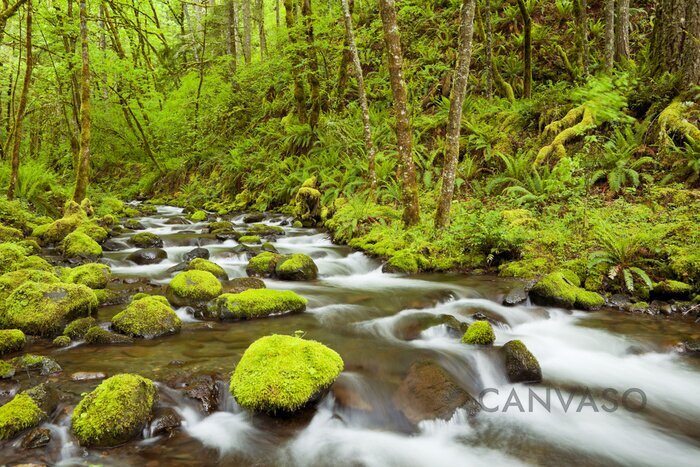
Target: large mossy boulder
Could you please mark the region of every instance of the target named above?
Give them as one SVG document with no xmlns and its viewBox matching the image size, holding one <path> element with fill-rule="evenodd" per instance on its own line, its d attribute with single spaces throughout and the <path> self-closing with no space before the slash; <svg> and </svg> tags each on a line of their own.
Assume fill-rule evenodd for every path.
<svg viewBox="0 0 700 467">
<path fill-rule="evenodd" d="M 81 232 L 72 232 L 65 237 L 61 245 L 61 251 L 65 258 L 76 260 L 95 259 L 102 256 L 102 248 L 97 242 L 87 235 Z"/>
<path fill-rule="evenodd" d="M 120 333 L 135 337 L 151 338 L 178 333 L 182 324 L 180 319 L 169 305 L 164 297 L 154 296 L 147 296 L 134 301 L 124 310 L 116 315 L 112 319 L 112 328 Z"/>
<path fill-rule="evenodd" d="M 212 273 L 205 271 L 193 270 L 178 273 L 171 281 L 168 287 L 167 294 L 169 302 L 177 306 L 184 306 L 201 307 L 211 300 L 221 295 L 223 290 L 222 285 L 216 277 Z"/>
<path fill-rule="evenodd" d="M 91 392 L 76 406 L 71 419 L 71 431 L 78 439 L 81 445 L 88 446 L 110 447 L 124 443 L 139 435 L 150 419 L 157 396 L 156 388 L 152 381 L 137 375 L 129 374 L 119 374 L 104 380 L 96 389 Z"/>
<path fill-rule="evenodd" d="M 440 419 L 449 420 L 457 409 L 464 408 L 471 415 L 481 410 L 478 402 L 465 390 L 459 385 L 451 375 L 438 364 L 428 361 L 420 361 L 412 365 L 393 397 L 394 404 L 411 423 L 417 424 L 424 420 Z"/>
<path fill-rule="evenodd" d="M 207 259 L 199 258 L 192 259 L 186 266 L 184 270 L 193 270 L 206 271 L 211 273 L 219 279 L 222 280 L 228 280 L 228 275 L 222 267 L 215 263 Z"/>
<path fill-rule="evenodd" d="M 263 252 L 250 259 L 246 267 L 246 272 L 248 276 L 255 277 L 271 277 L 274 275 L 276 266 L 284 257 L 281 255 L 269 252 Z"/>
<path fill-rule="evenodd" d="M 163 240 L 157 235 L 153 233 L 149 232 L 142 232 L 130 237 L 126 242 L 137 248 L 143 249 L 152 248 L 163 248 Z"/>
<path fill-rule="evenodd" d="M 80 318 L 75 320 L 71 322 L 65 327 L 63 331 L 63 335 L 65 335 L 72 339 L 79 339 L 83 338 L 89 329 L 98 325 L 97 321 L 93 317 L 89 316 L 90 317 Z"/>
<path fill-rule="evenodd" d="M 0 325 L 6 328 L 17 328 L 30 335 L 38 335 L 46 337 L 54 337 L 59 334 L 69 322 L 77 318 L 89 316 L 97 307 L 98 301 L 93 291 L 85 285 L 57 283 L 47 283 L 27 282 L 13 291 L 6 300 L 4 309 L 0 310 Z"/>
<path fill-rule="evenodd" d="M 315 280 L 318 276 L 318 268 L 312 258 L 307 255 L 298 253 L 286 256 L 281 260 L 276 263 L 275 272 L 275 276 L 281 280 L 298 281 L 302 281 Z"/>
<path fill-rule="evenodd" d="M 679 281 L 671 280 L 665 280 L 654 285 L 651 295 L 652 298 L 662 300 L 688 300 L 692 297 L 693 289 L 691 285 Z"/>
<path fill-rule="evenodd" d="M 88 222 L 84 222 L 75 230 L 88 236 L 97 242 L 103 242 L 109 237 L 109 232 L 94 221 L 90 221 Z"/>
<path fill-rule="evenodd" d="M 521 340 L 513 340 L 506 343 L 499 351 L 504 360 L 507 378 L 512 383 L 538 383 L 542 381 L 542 375 L 541 368 L 538 361 Z"/>
<path fill-rule="evenodd" d="M 66 275 L 66 282 L 76 284 L 81 284 L 93 289 L 104 289 L 107 285 L 111 277 L 111 269 L 107 265 L 96 263 L 89 263 L 70 269 Z"/>
<path fill-rule="evenodd" d="M 302 313 L 306 308 L 307 300 L 292 291 L 283 291 L 267 289 L 253 289 L 233 294 L 223 294 L 208 304 L 207 308 L 203 315 L 207 319 L 230 320 L 240 320 L 260 318 L 291 313 Z"/>
<path fill-rule="evenodd" d="M 26 258 L 26 250 L 19 245 L 14 243 L 0 243 L 0 274 L 13 271 L 17 268 L 16 263 Z"/>
<path fill-rule="evenodd" d="M 0 276 L 0 305 L 15 289 L 28 282 L 51 283 L 56 283 L 60 282 L 57 276 L 49 272 L 37 270 L 25 269 L 9 272 Z"/>
<path fill-rule="evenodd" d="M 20 393 L 16 395 L 8 402 L 4 405 L 0 407 L 0 440 L 5 440 L 14 438 L 24 430 L 38 426 L 41 422 L 47 418 L 48 412 L 52 411 L 55 405 L 55 398 L 52 390 L 44 384 Z"/>
<path fill-rule="evenodd" d="M 294 412 L 302 408 L 322 395 L 342 371 L 344 366 L 342 358 L 333 350 L 318 342 L 285 335 L 272 335 L 258 339 L 250 345 L 236 367 L 231 379 L 230 390 L 237 402 L 246 409 L 273 414 L 284 414 Z"/>
<path fill-rule="evenodd" d="M 15 329 L 8 329 L 6 330 L 0 330 L 0 355 L 4 355 L 8 353 L 19 351 L 25 346 L 26 342 L 25 334 L 21 330 Z"/>
<path fill-rule="evenodd" d="M 483 345 L 481 346 L 492 345 L 495 341 L 496 337 L 491 324 L 487 321 L 474 321 L 467 329 L 462 338 L 463 343 L 474 345 Z"/>
<path fill-rule="evenodd" d="M 529 293 L 532 300 L 535 304 L 546 306 L 552 306 L 564 308 L 576 308 L 586 310 L 596 309 L 604 304 L 604 298 L 597 293 L 588 291 L 580 287 L 580 280 L 574 273 L 565 270 L 551 273 L 545 276 L 533 286 Z"/>
</svg>

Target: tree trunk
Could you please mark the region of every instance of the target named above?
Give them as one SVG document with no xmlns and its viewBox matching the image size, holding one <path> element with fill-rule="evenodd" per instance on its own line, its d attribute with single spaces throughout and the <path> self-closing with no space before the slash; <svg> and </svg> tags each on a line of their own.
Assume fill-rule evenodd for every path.
<svg viewBox="0 0 700 467">
<path fill-rule="evenodd" d="M 366 148 L 368 155 L 368 176 L 370 184 L 370 189 L 373 194 L 376 189 L 376 176 L 375 167 L 376 151 L 373 143 L 369 110 L 364 81 L 363 72 L 355 39 L 350 6 L 348 0 L 341 0 L 343 11 L 346 32 L 348 49 L 351 56 L 353 66 L 358 85 L 359 102 L 362 114 L 363 124 L 363 132 Z"/>
<path fill-rule="evenodd" d="M 26 65 L 24 79 L 16 116 L 14 132 L 14 136 L 11 160 L 11 172 L 10 181 L 6 197 L 10 200 L 14 199 L 18 179 L 19 163 L 19 156 L 22 137 L 22 126 L 25 113 L 33 66 L 32 47 L 32 1 L 28 0 L 27 5 L 26 28 Z"/>
<path fill-rule="evenodd" d="M 264 4 L 264 0 L 256 0 L 256 13 L 258 25 L 259 38 L 260 44 L 260 54 L 262 60 L 266 54 L 267 56 L 267 39 L 265 29 L 265 19 Z"/>
<path fill-rule="evenodd" d="M 605 31 L 604 35 L 605 49 L 605 67 L 608 72 L 612 71 L 614 65 L 615 43 L 615 0 L 605 0 L 604 11 L 605 21 Z"/>
<path fill-rule="evenodd" d="M 394 101 L 394 109 L 396 120 L 396 136 L 403 191 L 403 221 L 408 226 L 414 225 L 419 222 L 420 215 L 419 211 L 418 190 L 415 167 L 412 152 L 412 134 L 411 119 L 408 106 L 408 100 L 406 84 L 403 69 L 403 58 L 394 0 L 379 0 L 381 18 L 382 20 L 388 60 L 389 75 Z"/>
<path fill-rule="evenodd" d="M 296 51 L 293 57 L 291 72 L 294 84 L 294 93 L 295 105 L 297 117 L 300 123 L 307 123 L 306 100 L 306 94 L 304 85 L 301 79 L 301 69 L 303 65 L 303 57 Z M 286 25 L 290 41 L 295 50 L 298 46 L 298 36 L 296 22 L 296 10 L 293 0 L 284 0 Z"/>
<path fill-rule="evenodd" d="M 463 0 L 462 9 L 460 15 L 460 26 L 458 55 L 450 97 L 450 106 L 447 126 L 445 160 L 442 176 L 442 188 L 435 221 L 437 228 L 444 228 L 450 224 L 450 209 L 453 197 L 456 173 L 459 154 L 459 144 L 463 107 L 468 81 L 472 49 L 473 25 L 474 20 L 475 0 Z"/>
<path fill-rule="evenodd" d="M 231 75 L 235 74 L 237 70 L 237 57 L 236 34 L 236 26 L 237 22 L 236 17 L 235 0 L 227 0 L 227 27 L 226 31 L 227 47 L 227 51 L 230 56 L 231 62 Z"/>
<path fill-rule="evenodd" d="M 80 146 L 80 153 L 79 164 L 77 169 L 75 190 L 73 200 L 79 203 L 86 197 L 89 179 L 90 157 L 91 118 L 90 107 L 90 69 L 88 44 L 87 11 L 86 0 L 80 0 L 80 24 L 81 58 L 82 63 L 81 76 L 81 100 L 80 115 L 81 123 Z"/>
<path fill-rule="evenodd" d="M 683 87 L 687 88 L 700 84 L 700 0 L 661 0 L 657 1 L 656 15 L 651 40 L 651 66 L 653 74 L 657 76 L 666 72 L 679 73 Z"/>
<path fill-rule="evenodd" d="M 493 95 L 494 72 L 493 67 L 493 32 L 491 14 L 491 0 L 485 0 L 484 17 L 486 50 L 487 86 L 487 96 L 490 100 Z"/>
<path fill-rule="evenodd" d="M 309 67 L 308 79 L 310 87 L 311 106 L 309 116 L 309 124 L 312 129 L 317 126 L 321 109 L 321 97 L 318 60 L 314 40 L 313 20 L 311 6 L 311 0 L 302 0 L 302 12 L 306 34 L 307 52 L 306 56 Z"/>
<path fill-rule="evenodd" d="M 524 29 L 524 83 L 523 92 L 525 98 L 531 98 L 532 78 L 532 57 L 531 34 L 532 28 L 531 17 L 524 0 L 518 0 L 518 5 L 523 19 Z"/>
<path fill-rule="evenodd" d="M 576 15 L 577 42 L 578 54 L 578 63 L 583 71 L 584 76 L 588 76 L 589 60 L 588 27 L 587 6 L 587 0 L 574 0 Z"/>
<path fill-rule="evenodd" d="M 617 8 L 615 32 L 616 32 L 615 45 L 615 57 L 618 62 L 623 62 L 629 59 L 630 50 L 629 49 L 629 30 L 630 26 L 629 11 L 629 0 L 617 0 Z"/>
<path fill-rule="evenodd" d="M 250 64 L 251 60 L 251 31 L 252 27 L 251 12 L 251 6 L 250 4 L 251 0 L 243 0 L 242 4 L 243 36 L 243 52 L 244 58 L 246 65 Z"/>
</svg>

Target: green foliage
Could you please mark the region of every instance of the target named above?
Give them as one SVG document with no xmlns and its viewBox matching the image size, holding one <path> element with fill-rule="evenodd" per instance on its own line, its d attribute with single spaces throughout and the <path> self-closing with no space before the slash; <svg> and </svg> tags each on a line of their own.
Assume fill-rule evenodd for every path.
<svg viewBox="0 0 700 467">
<path fill-rule="evenodd" d="M 641 256 L 641 251 L 644 246 L 643 238 L 639 235 L 621 235 L 605 227 L 598 227 L 596 234 L 596 239 L 603 249 L 594 252 L 590 255 L 588 266 L 590 270 L 600 266 L 608 267 L 607 275 L 612 280 L 617 280 L 622 288 L 630 292 L 635 292 L 635 277 L 648 289 L 652 289 L 652 282 L 648 275 L 640 266 L 647 262 Z"/>
<path fill-rule="evenodd" d="M 646 165 L 652 165 L 656 162 L 651 156 L 634 157 L 640 145 L 637 136 L 629 126 L 622 131 L 615 128 L 612 138 L 604 144 L 603 158 L 598 162 L 600 168 L 591 175 L 590 182 L 594 183 L 605 178 L 612 193 L 618 193 L 626 186 L 630 185 L 636 188 L 640 183 L 640 177 L 650 183 L 653 179 L 650 174 L 639 174 L 639 170 Z"/>
</svg>

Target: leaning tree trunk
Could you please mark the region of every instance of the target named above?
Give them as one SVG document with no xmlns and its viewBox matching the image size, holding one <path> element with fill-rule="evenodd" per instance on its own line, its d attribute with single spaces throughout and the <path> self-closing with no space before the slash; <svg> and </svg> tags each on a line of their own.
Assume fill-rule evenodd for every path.
<svg viewBox="0 0 700 467">
<path fill-rule="evenodd" d="M 350 6 L 348 0 L 341 0 L 343 10 L 347 44 L 358 85 L 358 95 L 363 121 L 363 132 L 366 148 L 368 155 L 368 175 L 370 183 L 370 189 L 373 194 L 377 184 L 375 167 L 376 151 L 373 143 L 369 110 L 364 81 L 363 72 L 355 39 Z"/>
<path fill-rule="evenodd" d="M 618 62 L 623 62 L 629 59 L 630 52 L 629 47 L 629 30 L 630 26 L 629 11 L 629 0 L 617 0 L 616 24 L 615 29 L 616 34 L 615 41 L 615 57 Z"/>
<path fill-rule="evenodd" d="M 466 94 L 472 50 L 473 24 L 474 20 L 475 0 L 464 0 L 462 6 L 460 25 L 458 57 L 450 97 L 450 105 L 447 128 L 445 161 L 442 176 L 442 188 L 435 219 L 436 227 L 443 228 L 449 225 L 450 217 L 450 209 L 453 197 L 457 165 L 459 154 L 459 142 L 461 131 L 461 124 L 464 98 Z"/>
<path fill-rule="evenodd" d="M 531 98 L 532 78 L 532 55 L 531 36 L 532 26 L 531 17 L 524 0 L 518 0 L 518 5 L 523 19 L 524 29 L 524 43 L 523 47 L 524 61 L 524 83 L 523 92 L 525 98 Z"/>
<path fill-rule="evenodd" d="M 694 85 L 700 84 L 700 0 L 658 0 L 651 42 L 651 68 L 654 75 L 660 75 L 667 71 L 680 74 L 682 86 L 689 88 Z"/>
<path fill-rule="evenodd" d="M 87 19 L 87 11 L 86 0 L 80 0 L 80 24 L 81 58 L 82 63 L 81 76 L 81 100 L 80 115 L 81 123 L 80 146 L 80 153 L 79 162 L 76 173 L 76 184 L 73 199 L 79 203 L 86 197 L 89 178 L 90 156 L 91 120 L 90 97 L 90 68 L 88 42 Z"/>
<path fill-rule="evenodd" d="M 21 145 L 23 121 L 25 113 L 33 66 L 32 47 L 32 1 L 28 0 L 27 5 L 26 30 L 26 66 L 22 90 L 20 96 L 17 112 L 14 131 L 14 137 L 11 160 L 11 172 L 10 181 L 6 197 L 10 200 L 14 199 L 18 178 L 20 145 Z"/>
<path fill-rule="evenodd" d="M 293 0 L 284 0 L 285 12 L 285 20 L 290 42 L 294 50 L 293 55 L 293 62 L 291 68 L 291 72 L 294 85 L 294 95 L 296 114 L 300 123 L 307 123 L 308 120 L 306 108 L 306 94 L 304 85 L 301 76 L 301 71 L 303 64 L 303 58 L 298 51 L 298 31 L 296 23 L 296 8 Z"/>
<path fill-rule="evenodd" d="M 403 69 L 403 60 L 395 4 L 395 0 L 379 0 L 380 12 L 382 20 L 387 53 L 390 80 L 394 101 L 394 110 L 396 118 L 396 134 L 403 191 L 403 221 L 408 227 L 419 222 L 419 215 L 418 188 L 414 161 L 412 154 L 412 133 L 411 120 L 408 105 L 407 89 Z"/>
</svg>

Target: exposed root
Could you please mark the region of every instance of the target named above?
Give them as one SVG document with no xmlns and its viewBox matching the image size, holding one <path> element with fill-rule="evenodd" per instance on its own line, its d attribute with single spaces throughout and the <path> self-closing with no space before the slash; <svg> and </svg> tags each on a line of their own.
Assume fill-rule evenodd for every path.
<svg viewBox="0 0 700 467">
<path fill-rule="evenodd" d="M 566 156 L 565 144 L 569 141 L 583 134 L 587 131 L 597 126 L 595 116 L 591 108 L 584 103 L 568 112 L 562 119 L 553 122 L 546 126 L 542 135 L 548 139 L 553 136 L 552 142 L 540 149 L 534 164 L 538 164 L 553 154 L 560 158 Z"/>
<path fill-rule="evenodd" d="M 658 141 L 659 147 L 663 149 L 673 147 L 674 143 L 673 136 L 680 137 L 684 140 L 690 142 L 700 143 L 700 129 L 686 118 L 686 110 L 690 108 L 693 104 L 692 102 L 684 102 L 679 99 L 675 99 L 659 114 L 658 121 L 659 126 Z"/>
</svg>

